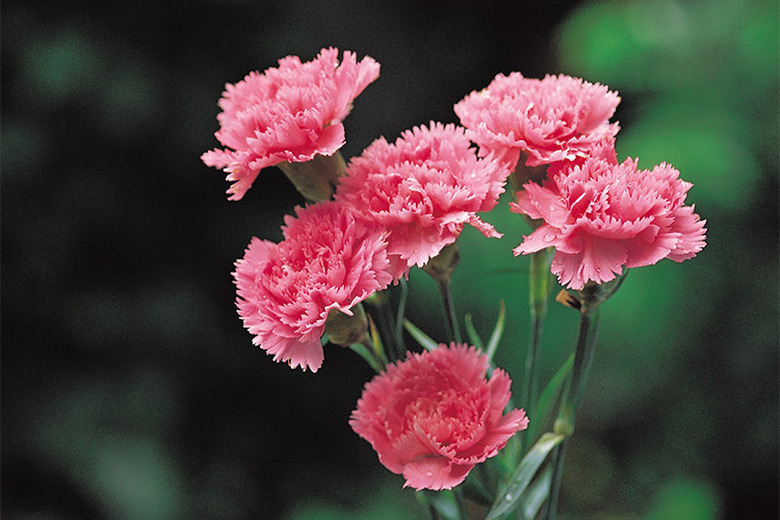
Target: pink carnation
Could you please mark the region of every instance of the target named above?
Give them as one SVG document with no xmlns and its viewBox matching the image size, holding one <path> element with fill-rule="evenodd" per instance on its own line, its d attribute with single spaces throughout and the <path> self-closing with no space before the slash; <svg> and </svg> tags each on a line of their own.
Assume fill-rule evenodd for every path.
<svg viewBox="0 0 780 520">
<path fill-rule="evenodd" d="M 320 343 L 328 313 L 332 308 L 351 315 L 350 308 L 376 291 L 387 287 L 393 280 L 387 269 L 389 264 L 385 248 L 384 236 L 369 225 L 356 219 L 351 209 L 333 201 L 296 209 L 297 219 L 287 215 L 283 229 L 284 239 L 280 244 L 253 238 L 242 259 L 237 261 L 234 276 L 238 294 L 237 303 L 239 314 L 248 330 L 256 336 L 252 342 L 274 355 L 274 361 L 287 361 L 293 369 L 298 366 L 316 372 L 323 362 L 323 350 Z"/>
<path fill-rule="evenodd" d="M 503 370 L 495 369 L 490 380 L 486 380 L 488 358 L 473 346 L 452 343 L 421 354 L 412 353 L 405 359 L 387 368 L 366 385 L 350 421 L 353 430 L 369 442 L 377 452 L 381 463 L 394 473 L 403 474 L 406 480 L 405 485 L 418 489 L 449 489 L 461 483 L 474 466 L 497 454 L 515 432 L 527 428 L 528 420 L 523 410 L 515 409 L 505 415 L 501 415 L 510 398 L 511 380 Z"/>
<path fill-rule="evenodd" d="M 303 162 L 311 160 L 316 154 L 333 155 L 345 142 L 342 121 L 352 109 L 352 102 L 379 74 L 380 65 L 369 56 L 357 63 L 355 53 L 344 51 L 342 62 L 338 64 L 338 50 L 333 48 L 322 49 L 314 61 L 302 63 L 297 56 L 289 56 L 279 61 L 279 68 L 268 68 L 264 73 L 252 72 L 236 85 L 228 84 L 219 102 L 222 112 L 217 116 L 221 129 L 214 134 L 225 149 L 214 149 L 203 154 L 201 158 L 206 165 L 224 169 L 229 174 L 226 179 L 233 182 L 227 193 L 231 194 L 228 200 L 240 200 L 251 186 L 261 169 L 284 162 Z"/>
<path fill-rule="evenodd" d="M 395 277 L 400 277 L 413 265 L 421 266 L 457 239 L 465 224 L 470 224 L 489 237 L 501 236 L 494 228 L 477 217 L 476 213 L 491 210 L 497 203 L 510 171 L 490 158 L 479 159 L 461 127 L 432 122 L 430 127 L 421 126 L 405 132 L 393 145 L 381 138 L 373 142 L 360 156 L 351 160 L 336 192 L 335 198 L 356 208 L 363 218 L 384 227 L 389 231 L 388 248 Z"/>
<path fill-rule="evenodd" d="M 582 164 L 549 176 L 542 187 L 530 181 L 517 195 L 519 201 L 511 206 L 511 211 L 525 214 L 534 219 L 543 219 L 544 223 L 514 250 L 515 255 L 532 253 L 548 247 L 556 248 L 551 268 L 562 284 L 572 289 L 580 289 L 590 281 L 597 283 L 611 281 L 626 268 L 652 265 L 665 257 L 678 262 L 694 257 L 705 245 L 705 222 L 694 211 L 694 206 L 683 206 L 688 191 L 692 185 L 678 178 L 679 172 L 670 165 L 664 163 L 649 170 L 638 170 L 637 161 L 629 159 L 618 165 L 616 158 L 609 158 L 600 153 L 586 159 Z"/>
<path fill-rule="evenodd" d="M 455 105 L 454 110 L 467 130 L 468 137 L 479 145 L 483 154 L 491 152 L 507 161 L 511 167 L 515 167 L 522 151 L 527 155 L 526 166 L 537 166 L 565 160 L 571 160 L 586 153 L 595 142 L 615 136 L 619 129 L 618 123 L 608 124 L 620 100 L 617 94 L 601 84 L 594 84 L 565 75 L 553 76 L 548 75 L 542 80 L 526 78 L 516 72 L 506 76 L 498 74 L 486 89 L 473 92 Z"/>
</svg>

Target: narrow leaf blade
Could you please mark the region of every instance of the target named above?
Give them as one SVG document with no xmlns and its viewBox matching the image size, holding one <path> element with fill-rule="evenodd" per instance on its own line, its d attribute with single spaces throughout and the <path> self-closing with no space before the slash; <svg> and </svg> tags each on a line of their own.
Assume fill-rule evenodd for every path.
<svg viewBox="0 0 780 520">
<path fill-rule="evenodd" d="M 537 420 L 529 425 L 528 439 L 532 442 L 539 428 L 543 428 L 552 415 L 553 410 L 553 406 L 561 392 L 571 370 L 573 365 L 574 355 L 573 352 L 564 362 L 552 377 L 542 392 L 534 408 Z"/>
<path fill-rule="evenodd" d="M 465 316 L 465 322 L 466 330 L 470 340 L 471 344 L 475 346 L 484 351 L 484 345 L 475 328 L 473 322 L 471 314 L 467 313 Z"/>
<path fill-rule="evenodd" d="M 532 519 L 536 517 L 542 505 L 549 495 L 552 478 L 552 468 L 548 467 L 542 473 L 528 488 L 525 493 L 522 502 L 522 511 L 526 519 Z"/>
<path fill-rule="evenodd" d="M 522 460 L 507 486 L 502 490 L 498 498 L 489 512 L 485 520 L 500 520 L 517 508 L 525 491 L 547 456 L 564 438 L 562 434 L 545 433 L 526 455 Z"/>
<path fill-rule="evenodd" d="M 417 493 L 418 500 L 432 508 L 446 520 L 459 520 L 458 508 L 452 491 L 438 491 L 424 490 Z"/>
<path fill-rule="evenodd" d="M 499 300 L 499 315 L 494 329 L 489 339 L 486 349 L 486 354 L 491 363 L 497 347 L 499 342 L 503 334 L 505 325 L 506 311 L 505 305 L 503 300 Z"/>
<path fill-rule="evenodd" d="M 438 348 L 439 344 L 432 339 L 423 332 L 408 320 L 404 320 L 404 326 L 413 338 L 423 347 L 427 350 L 433 350 Z"/>
<path fill-rule="evenodd" d="M 355 344 L 351 344 L 349 348 L 356 353 L 366 361 L 377 373 L 381 373 L 381 368 L 377 362 L 376 359 L 364 345 L 357 343 Z"/>
</svg>

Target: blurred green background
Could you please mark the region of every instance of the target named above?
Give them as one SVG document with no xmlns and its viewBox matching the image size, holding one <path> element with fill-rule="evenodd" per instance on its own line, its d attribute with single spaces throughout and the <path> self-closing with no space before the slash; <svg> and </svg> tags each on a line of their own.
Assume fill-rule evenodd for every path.
<svg viewBox="0 0 780 520">
<path fill-rule="evenodd" d="M 424 519 L 412 492 L 379 464 L 371 447 L 352 432 L 346 421 L 372 371 L 353 353 L 328 345 L 325 364 L 316 375 L 288 369 L 254 346 L 235 313 L 231 266 L 254 235 L 278 240 L 283 217 L 300 199 L 277 169 L 265 170 L 241 203 L 227 202 L 223 174 L 201 164 L 199 154 L 215 146 L 217 103 L 224 86 L 291 53 L 311 60 L 321 47 L 332 45 L 376 58 L 382 74 L 358 99 L 346 123 L 345 157 L 355 156 L 380 134 L 394 140 L 402 130 L 431 121 L 456 122 L 452 105 L 502 72 L 519 71 L 530 77 L 566 72 L 620 91 L 618 153 L 638 158 L 643 169 L 667 160 L 695 185 L 687 199 L 708 222 L 708 247 L 694 260 L 633 270 L 620 292 L 603 307 L 599 344 L 577 431 L 568 451 L 560 509 L 562 519 L 736 520 L 778 518 L 778 3 L 770 0 L 552 2 L 401 1 L 397 2 L 141 1 L 94 3 L 14 0 L 2 3 L 2 321 L 2 517 L 8 519 Z M 510 255 L 528 229 L 502 205 L 487 217 L 507 238 L 489 241 L 469 228 L 461 238 L 462 263 L 454 279 L 459 312 L 471 312 L 482 335 L 490 334 L 501 298 L 507 302 L 509 323 L 497 360 L 512 373 L 518 394 L 527 339 L 527 260 Z M 543 341 L 543 374 L 549 377 L 573 347 L 577 314 L 553 305 Z M 410 318 L 435 338 L 443 338 L 434 283 L 416 271 L 412 274 Z"/>
</svg>

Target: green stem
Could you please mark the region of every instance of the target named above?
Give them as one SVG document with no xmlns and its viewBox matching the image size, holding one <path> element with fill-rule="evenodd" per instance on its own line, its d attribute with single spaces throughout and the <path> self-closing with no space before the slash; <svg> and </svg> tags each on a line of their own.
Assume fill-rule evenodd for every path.
<svg viewBox="0 0 780 520">
<path fill-rule="evenodd" d="M 569 436 L 573 433 L 576 413 L 579 407 L 592 363 L 595 350 L 596 337 L 598 321 L 598 308 L 590 308 L 581 313 L 579 334 L 571 378 L 565 390 L 559 413 L 554 426 L 556 432 Z"/>
<path fill-rule="evenodd" d="M 388 298 L 381 307 L 382 320 L 384 324 L 384 333 L 386 337 L 386 340 L 389 346 L 388 349 L 392 352 L 393 362 L 403 357 L 396 340 L 396 328 L 395 319 L 390 304 L 390 299 Z"/>
<path fill-rule="evenodd" d="M 340 178 L 345 173 L 345 161 L 339 150 L 332 155 L 328 156 L 316 154 L 311 160 L 303 162 L 283 162 L 276 165 L 282 170 L 300 193 L 309 201 L 323 201 L 331 199 Z"/>
<path fill-rule="evenodd" d="M 530 408 L 535 405 L 538 397 L 538 358 L 541 336 L 548 309 L 548 299 L 551 280 L 551 273 L 549 269 L 550 249 L 546 249 L 532 254 L 530 259 L 529 276 L 529 304 L 531 324 L 531 334 L 525 368 L 525 378 L 522 399 L 523 405 Z"/>
<path fill-rule="evenodd" d="M 459 520 L 469 520 L 469 517 L 466 505 L 462 488 L 459 486 L 453 489 L 453 492 L 458 510 L 459 516 Z"/>
<path fill-rule="evenodd" d="M 566 441 L 574 432 L 576 414 L 581 402 L 591 365 L 594 357 L 598 319 L 598 309 L 594 306 L 584 306 L 580 316 L 580 326 L 571 378 L 568 383 L 563 396 L 558 416 L 554 425 L 554 431 L 566 437 L 562 443 L 556 447 L 553 456 L 553 474 L 549 499 L 545 520 L 554 520 L 563 469 L 563 461 Z"/>
<path fill-rule="evenodd" d="M 399 350 L 396 344 L 396 327 L 394 323 L 394 317 L 390 305 L 390 297 L 388 291 L 382 291 L 381 294 L 376 292 L 375 297 L 370 302 L 374 311 L 372 314 L 376 321 L 382 341 L 385 346 L 385 350 L 392 363 L 399 358 Z"/>
<path fill-rule="evenodd" d="M 564 439 L 554 450 L 551 463 L 553 470 L 548 498 L 547 507 L 545 515 L 545 520 L 550 520 L 554 519 L 557 511 L 557 506 L 561 480 L 563 469 L 563 460 L 565 448 L 568 439 Z"/>
<path fill-rule="evenodd" d="M 525 371 L 520 403 L 525 408 L 528 415 L 533 417 L 536 410 L 538 397 L 538 386 L 539 356 L 541 337 L 548 309 L 549 290 L 551 283 L 551 273 L 549 267 L 552 249 L 546 249 L 532 254 L 530 259 L 529 274 L 529 303 L 531 332 L 525 366 Z M 524 442 L 530 431 L 524 431 L 521 438 Z"/>
<path fill-rule="evenodd" d="M 362 343 L 357 343 L 349 346 L 350 349 L 356 353 L 368 363 L 378 374 L 382 372 L 384 367 L 388 361 L 385 357 L 383 352 L 379 352 L 367 337 Z"/>
<path fill-rule="evenodd" d="M 542 333 L 544 321 L 544 317 L 534 316 L 532 312 L 530 325 L 531 327 L 531 333 L 525 367 L 525 378 L 523 392 L 521 395 L 521 404 L 527 409 L 529 414 L 533 413 L 538 397 L 538 376 L 540 341 Z"/>
<path fill-rule="evenodd" d="M 403 335 L 403 324 L 405 317 L 406 302 L 408 295 L 408 285 L 405 279 L 401 276 L 399 283 L 401 292 L 397 312 L 395 326 L 395 341 L 401 360 L 404 356 L 405 358 L 406 348 Z"/>
<path fill-rule="evenodd" d="M 449 340 L 458 343 L 462 342 L 456 313 L 453 300 L 450 281 L 448 279 L 438 284 L 445 313 L 445 322 L 447 329 Z"/>
</svg>

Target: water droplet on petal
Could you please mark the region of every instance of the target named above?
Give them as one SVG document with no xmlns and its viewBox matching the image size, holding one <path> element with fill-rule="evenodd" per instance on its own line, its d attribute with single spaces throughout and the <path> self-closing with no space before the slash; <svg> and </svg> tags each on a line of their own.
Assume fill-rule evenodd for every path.
<svg viewBox="0 0 780 520">
<path fill-rule="evenodd" d="M 433 475 L 432 471 L 427 471 L 426 474 L 427 477 L 432 477 Z"/>
</svg>

